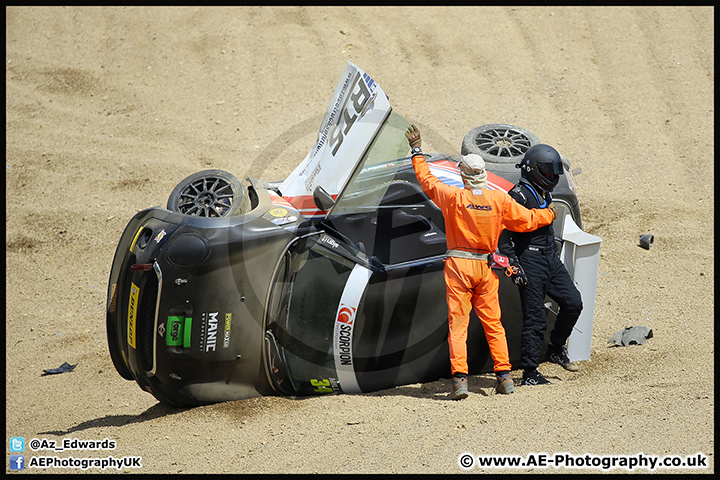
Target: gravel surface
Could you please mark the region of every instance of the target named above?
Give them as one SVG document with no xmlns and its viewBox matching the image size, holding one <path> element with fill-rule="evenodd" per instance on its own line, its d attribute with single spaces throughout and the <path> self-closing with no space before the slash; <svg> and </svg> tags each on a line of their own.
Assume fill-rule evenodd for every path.
<svg viewBox="0 0 720 480">
<path fill-rule="evenodd" d="M 132 473 L 600 473 L 602 468 L 579 468 L 579 464 L 606 456 L 706 456 L 707 468 L 654 470 L 663 473 L 714 473 L 714 8 L 684 7 L 273 8 L 6 7 L 6 438 L 114 440 L 113 451 L 25 451 L 26 460 L 43 455 L 82 458 L 141 456 L 142 468 L 122 470 Z M 109 272 L 117 241 L 128 220 L 140 209 L 164 204 L 174 185 L 191 173 L 212 167 L 266 180 L 283 180 L 311 148 L 328 100 L 347 60 L 355 62 L 383 87 L 396 111 L 423 129 L 425 148 L 458 154 L 463 136 L 478 124 L 508 123 L 524 127 L 558 149 L 581 173 L 575 177 L 586 231 L 602 238 L 591 358 L 577 374 L 546 363 L 540 369 L 554 384 L 542 387 L 519 387 L 512 396 L 494 395 L 492 375 L 470 376 L 470 397 L 460 402 L 448 401 L 449 379 L 371 393 L 297 399 L 265 397 L 184 410 L 167 407 L 117 374 L 110 360 L 105 333 L 105 302 Z M 462 455 L 571 454 L 575 468 L 532 465 L 510 469 L 458 465 Z M 644 345 L 609 348 L 606 341 L 618 330 L 635 325 L 651 327 L 655 336 Z M 40 376 L 66 361 L 78 366 L 68 374 Z M 639 236 L 654 233 L 656 242 L 649 251 L 638 247 Z M 77 473 L 84 470 L 45 467 L 30 472 Z"/>
</svg>

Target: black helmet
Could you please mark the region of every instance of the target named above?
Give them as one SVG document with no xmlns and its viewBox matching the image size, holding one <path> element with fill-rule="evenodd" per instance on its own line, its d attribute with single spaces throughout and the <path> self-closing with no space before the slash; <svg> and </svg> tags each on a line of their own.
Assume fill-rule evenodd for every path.
<svg viewBox="0 0 720 480">
<path fill-rule="evenodd" d="M 557 184 L 559 179 L 559 175 L 563 174 L 563 168 L 561 158 L 559 154 L 553 147 L 543 144 L 536 144 L 526 151 L 522 160 L 516 167 L 521 168 L 521 176 L 527 179 L 534 185 L 546 191 L 552 191 Z"/>
</svg>

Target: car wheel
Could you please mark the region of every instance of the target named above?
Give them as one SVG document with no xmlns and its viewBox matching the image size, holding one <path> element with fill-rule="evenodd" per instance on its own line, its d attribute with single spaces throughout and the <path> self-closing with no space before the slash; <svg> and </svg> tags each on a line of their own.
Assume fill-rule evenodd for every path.
<svg viewBox="0 0 720 480">
<path fill-rule="evenodd" d="M 221 170 L 206 170 L 189 175 L 177 185 L 170 194 L 167 205 L 168 210 L 192 216 L 207 217 L 225 217 L 246 212 L 250 204 L 244 187 L 235 175 Z"/>
<path fill-rule="evenodd" d="M 463 155 L 474 153 L 480 155 L 487 163 L 500 164 L 518 164 L 526 151 L 532 146 L 540 143 L 538 137 L 523 128 L 505 124 L 486 124 L 471 130 L 463 139 L 461 151 Z"/>
</svg>

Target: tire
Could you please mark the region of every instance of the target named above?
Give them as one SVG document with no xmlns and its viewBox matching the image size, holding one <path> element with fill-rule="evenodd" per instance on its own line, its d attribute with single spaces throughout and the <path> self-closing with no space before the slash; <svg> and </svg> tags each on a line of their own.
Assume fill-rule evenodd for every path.
<svg viewBox="0 0 720 480">
<path fill-rule="evenodd" d="M 539 138 L 532 133 L 522 128 L 506 124 L 487 124 L 475 128 L 466 134 L 463 140 L 461 151 L 462 155 L 473 153 L 481 156 L 486 163 L 499 164 L 508 164 L 513 166 L 521 160 L 525 152 L 532 146 L 540 143 Z"/>
<path fill-rule="evenodd" d="M 182 180 L 172 191 L 168 200 L 167 209 L 182 214 L 201 217 L 225 217 L 245 213 L 249 208 L 249 201 L 245 188 L 235 175 L 221 170 L 205 170 L 191 175 Z"/>
</svg>

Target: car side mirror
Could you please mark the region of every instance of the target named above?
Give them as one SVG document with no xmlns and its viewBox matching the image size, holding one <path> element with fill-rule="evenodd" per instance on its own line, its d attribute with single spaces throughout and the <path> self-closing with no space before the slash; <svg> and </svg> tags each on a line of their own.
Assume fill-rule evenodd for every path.
<svg viewBox="0 0 720 480">
<path fill-rule="evenodd" d="M 335 203 L 331 195 L 321 186 L 317 186 L 313 193 L 313 199 L 316 206 L 321 210 L 326 211 L 330 209 Z"/>
</svg>

